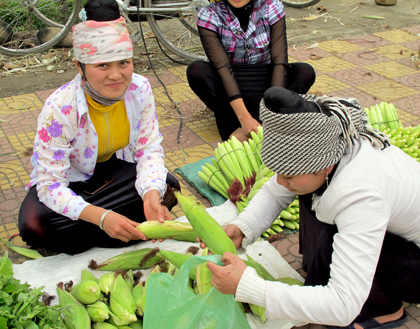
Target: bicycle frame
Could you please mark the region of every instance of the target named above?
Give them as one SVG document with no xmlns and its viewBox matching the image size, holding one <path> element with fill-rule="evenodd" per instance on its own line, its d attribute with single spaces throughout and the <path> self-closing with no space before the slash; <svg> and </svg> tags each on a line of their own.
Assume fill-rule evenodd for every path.
<svg viewBox="0 0 420 329">
<path fill-rule="evenodd" d="M 201 3 L 203 0 L 195 0 L 177 3 L 173 4 L 169 3 L 156 6 L 160 8 L 150 8 L 142 7 L 141 3 L 137 9 L 137 6 L 130 5 L 130 0 L 116 0 L 122 12 L 135 13 L 139 12 L 148 14 L 155 13 L 163 12 L 167 13 L 188 12 L 192 12 L 198 10 L 199 6 L 195 6 L 194 3 Z"/>
</svg>

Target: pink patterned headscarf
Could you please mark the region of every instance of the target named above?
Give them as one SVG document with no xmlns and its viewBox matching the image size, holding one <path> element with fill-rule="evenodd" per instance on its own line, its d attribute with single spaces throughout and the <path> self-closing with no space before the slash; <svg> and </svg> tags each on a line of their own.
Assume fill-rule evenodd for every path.
<svg viewBox="0 0 420 329">
<path fill-rule="evenodd" d="M 77 60 L 84 64 L 93 64 L 107 62 L 111 62 L 126 59 L 133 57 L 133 46 L 126 25 L 125 18 L 121 17 L 113 21 L 98 21 L 88 20 L 78 24 L 73 27 L 73 44 L 74 54 Z"/>
</svg>

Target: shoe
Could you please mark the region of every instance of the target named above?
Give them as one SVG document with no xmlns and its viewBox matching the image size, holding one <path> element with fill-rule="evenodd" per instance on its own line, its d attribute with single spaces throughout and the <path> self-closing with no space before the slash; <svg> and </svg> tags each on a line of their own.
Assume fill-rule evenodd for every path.
<svg viewBox="0 0 420 329">
<path fill-rule="evenodd" d="M 326 328 L 331 329 L 355 329 L 354 325 L 355 323 L 359 324 L 362 328 L 367 329 L 388 329 L 397 328 L 403 325 L 408 319 L 406 314 L 404 310 L 403 315 L 399 319 L 381 324 L 379 322 L 372 318 L 367 320 L 354 322 L 349 325 L 344 327 L 334 326 L 326 326 Z"/>
</svg>

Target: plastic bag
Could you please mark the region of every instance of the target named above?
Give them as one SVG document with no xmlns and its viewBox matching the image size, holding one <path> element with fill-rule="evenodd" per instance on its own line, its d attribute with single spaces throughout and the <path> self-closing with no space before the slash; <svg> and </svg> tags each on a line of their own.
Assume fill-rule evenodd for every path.
<svg viewBox="0 0 420 329">
<path fill-rule="evenodd" d="M 186 261 L 175 277 L 166 273 L 151 274 L 147 282 L 146 289 L 146 306 L 143 321 L 143 329 L 246 329 L 250 328 L 244 314 L 235 300 L 233 295 L 226 295 L 221 293 L 213 287 L 208 293 L 196 294 L 189 288 L 189 273 L 191 269 L 203 262 L 210 261 L 220 265 L 224 265 L 219 256 L 211 255 L 209 256 L 195 256 Z"/>
</svg>

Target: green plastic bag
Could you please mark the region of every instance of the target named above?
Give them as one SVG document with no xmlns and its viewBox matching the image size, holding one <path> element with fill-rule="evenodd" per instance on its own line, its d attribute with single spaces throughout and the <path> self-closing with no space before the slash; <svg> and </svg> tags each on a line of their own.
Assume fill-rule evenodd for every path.
<svg viewBox="0 0 420 329">
<path fill-rule="evenodd" d="M 210 292 L 196 295 L 189 287 L 189 273 L 191 269 L 204 262 L 209 261 L 213 262 L 219 265 L 223 265 L 220 256 L 212 255 L 207 256 L 196 256 L 187 260 L 181 268 L 175 277 L 166 273 L 152 273 L 149 278 L 146 287 L 146 306 L 143 321 L 143 329 L 246 329 L 250 328 L 245 316 L 235 300 L 233 295 L 226 295 L 221 293 L 213 287 Z"/>
</svg>

